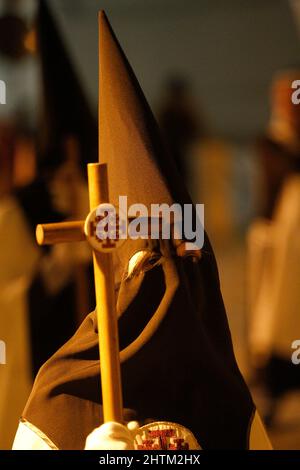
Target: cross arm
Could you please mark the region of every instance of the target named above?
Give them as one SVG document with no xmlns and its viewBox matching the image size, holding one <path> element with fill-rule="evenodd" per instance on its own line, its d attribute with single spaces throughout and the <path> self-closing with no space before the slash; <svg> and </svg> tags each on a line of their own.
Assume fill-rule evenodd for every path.
<svg viewBox="0 0 300 470">
<path fill-rule="evenodd" d="M 36 238 L 39 245 L 51 245 L 61 243 L 78 242 L 86 240 L 86 236 L 84 230 L 85 221 L 68 221 L 68 222 L 45 224 L 39 224 L 36 229 Z"/>
</svg>

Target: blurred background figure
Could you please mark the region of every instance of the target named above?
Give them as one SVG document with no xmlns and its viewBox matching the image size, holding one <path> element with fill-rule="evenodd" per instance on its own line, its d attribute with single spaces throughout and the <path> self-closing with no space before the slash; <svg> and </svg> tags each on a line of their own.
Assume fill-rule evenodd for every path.
<svg viewBox="0 0 300 470">
<path fill-rule="evenodd" d="M 21 8 L 21 0 L 1 1 L 0 20 L 0 64 L 1 78 L 6 86 L 6 104 L 0 107 L 0 195 L 9 192 L 14 185 L 15 169 L 22 145 L 27 148 L 27 174 L 23 175 L 23 179 L 31 176 L 33 162 L 30 154 L 32 149 L 29 143 L 34 130 L 35 120 L 36 95 L 35 86 L 37 82 L 36 62 L 30 53 L 26 45 L 26 39 L 28 32 L 28 18 Z"/>
<path fill-rule="evenodd" d="M 204 122 L 200 119 L 190 90 L 190 86 L 188 81 L 182 77 L 178 76 L 173 76 L 165 84 L 164 96 L 161 103 L 158 118 L 159 123 L 177 167 L 183 179 L 187 179 L 188 175 L 188 171 L 189 157 L 191 152 L 192 144 L 195 143 L 196 138 L 202 138 L 205 134 Z"/>
<path fill-rule="evenodd" d="M 25 217 L 16 199 L 11 195 L 19 172 L 15 169 L 22 160 L 22 182 L 28 182 L 33 176 L 34 167 L 33 136 L 35 123 L 36 87 L 37 80 L 35 60 L 26 48 L 26 39 L 29 27 L 27 13 L 22 8 L 21 1 L 1 1 L 0 24 L 0 75 L 6 86 L 6 104 L 0 106 L 0 285 L 0 335 L 7 346 L 7 364 L 0 368 L 0 448 L 9 448 L 15 427 L 14 422 L 18 417 L 31 386 L 31 350 L 29 336 L 27 312 L 27 292 L 39 258 L 39 253 L 28 230 Z"/>
<path fill-rule="evenodd" d="M 271 114 L 269 124 L 265 134 L 258 142 L 258 148 L 261 161 L 263 178 L 262 185 L 262 215 L 267 218 L 272 218 L 280 192 L 287 177 L 292 171 L 297 171 L 300 164 L 300 108 L 292 102 L 292 94 L 294 90 L 292 86 L 293 81 L 298 79 L 300 75 L 300 68 L 285 70 L 276 74 L 272 82 L 270 99 L 271 103 Z"/>
<path fill-rule="evenodd" d="M 299 287 L 300 271 L 300 245 L 299 241 L 300 225 L 300 106 L 292 103 L 293 83 L 300 75 L 300 68 L 277 73 L 271 86 L 271 114 L 265 137 L 262 138 L 259 147 L 263 173 L 263 213 L 267 219 L 259 219 L 253 223 L 248 233 L 250 309 L 251 315 L 249 333 L 252 358 L 260 383 L 265 386 L 269 400 L 266 412 L 267 419 L 270 425 L 275 418 L 279 399 L 292 390 L 300 388 L 300 371 L 291 359 L 295 337 L 300 330 L 300 291 Z"/>
<path fill-rule="evenodd" d="M 34 238 L 37 223 L 83 218 L 88 210 L 88 195 L 86 179 L 86 164 L 97 159 L 97 124 L 88 103 L 75 67 L 48 2 L 39 0 L 35 26 L 31 36 L 36 39 L 36 50 L 40 68 L 41 91 L 36 140 L 36 150 L 37 172 L 33 181 L 15 192 L 26 217 Z M 71 336 L 82 319 L 93 306 L 93 297 L 89 295 L 93 290 L 89 269 L 90 255 L 87 246 L 62 245 L 40 250 L 42 254 L 40 265 L 29 291 L 29 302 L 33 376 L 52 353 Z M 67 312 L 63 317 L 60 312 Z"/>
<path fill-rule="evenodd" d="M 231 174 L 232 170 L 232 149 L 229 142 L 214 133 L 205 118 L 205 111 L 199 104 L 199 99 L 194 94 L 189 80 L 180 74 L 171 76 L 165 83 L 164 91 L 158 111 L 158 122 L 180 174 L 187 184 L 195 202 L 205 204 L 205 221 L 208 232 L 212 234 L 212 238 L 217 244 L 226 242 L 233 230 Z"/>
</svg>

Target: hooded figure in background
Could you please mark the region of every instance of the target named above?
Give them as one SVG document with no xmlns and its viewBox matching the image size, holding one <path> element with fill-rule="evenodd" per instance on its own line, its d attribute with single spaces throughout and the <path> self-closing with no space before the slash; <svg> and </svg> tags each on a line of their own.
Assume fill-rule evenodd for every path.
<svg viewBox="0 0 300 470">
<path fill-rule="evenodd" d="M 42 221 L 61 221 L 73 217 L 80 217 L 86 212 L 88 205 L 87 185 L 83 173 L 86 162 L 95 160 L 97 145 L 97 125 L 90 109 L 74 67 L 69 57 L 61 35 L 46 1 L 40 0 L 33 37 L 40 68 L 41 91 L 40 104 L 40 114 L 37 127 L 36 146 L 36 158 L 37 176 L 32 182 L 14 192 L 35 245 L 35 226 Z M 32 370 L 34 378 L 43 363 L 73 334 L 79 324 L 77 320 L 77 294 L 79 290 L 76 285 L 74 264 L 79 265 L 68 247 L 60 246 L 40 249 L 40 261 L 28 294 L 29 326 L 32 358 Z M 86 266 L 91 258 L 87 256 Z"/>
<path fill-rule="evenodd" d="M 171 240 L 127 240 L 115 253 L 115 285 L 117 304 L 125 420 L 137 420 L 140 424 L 163 420 L 179 424 L 193 433 L 192 444 L 182 448 L 225 449 L 271 448 L 249 392 L 237 366 L 220 288 L 216 262 L 209 242 L 206 236 L 201 255 L 184 257 Z M 100 13 L 100 85 L 99 160 L 108 165 L 110 202 L 117 206 L 119 195 L 128 196 L 128 206 L 134 203 L 142 203 L 149 209 L 151 204 L 191 204 L 190 199 L 160 136 L 158 128 L 145 97 L 104 13 Z M 87 436 L 103 422 L 99 370 L 98 331 L 96 316 L 94 311 L 84 321 L 76 333 L 40 370 L 22 417 L 13 448 L 84 449 Z M 156 448 L 154 441 L 142 439 L 137 448 Z M 152 322 L 159 317 L 159 322 Z"/>
<path fill-rule="evenodd" d="M 289 393 L 300 389 L 300 375 L 298 366 L 298 339 L 300 327 L 299 309 L 300 305 L 299 279 L 300 273 L 300 256 L 299 239 L 300 217 L 300 106 L 296 99 L 300 91 L 293 86 L 300 74 L 300 67 L 279 71 L 274 77 L 271 89 L 271 114 L 266 135 L 263 140 L 262 157 L 266 188 L 265 200 L 270 210 L 265 213 L 265 218 L 256 219 L 250 227 L 248 235 L 248 288 L 250 304 L 249 339 L 250 352 L 253 365 L 253 375 L 267 397 L 264 417 L 270 426 L 280 417 L 279 406 L 282 398 Z"/>
</svg>

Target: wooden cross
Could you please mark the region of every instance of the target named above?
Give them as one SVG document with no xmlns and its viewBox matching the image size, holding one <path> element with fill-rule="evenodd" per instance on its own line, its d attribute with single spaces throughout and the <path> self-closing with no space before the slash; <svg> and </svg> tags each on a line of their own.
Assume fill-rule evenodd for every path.
<svg viewBox="0 0 300 470">
<path fill-rule="evenodd" d="M 74 242 L 88 240 L 93 250 L 94 278 L 95 284 L 99 341 L 101 381 L 104 422 L 113 421 L 123 423 L 120 364 L 118 334 L 112 255 L 111 248 L 115 243 L 106 243 L 107 251 L 105 252 L 105 243 L 102 244 L 101 252 L 99 241 L 95 243 L 96 236 L 91 228 L 95 223 L 95 210 L 100 204 L 109 203 L 107 164 L 88 164 L 88 176 L 90 212 L 85 221 L 75 221 L 41 225 L 37 226 L 36 235 L 39 245 L 50 245 L 59 243 Z M 176 250 L 178 256 L 186 256 L 186 244 L 179 240 Z M 201 255 L 201 250 L 189 250 L 189 254 L 193 254 L 198 260 Z"/>
<path fill-rule="evenodd" d="M 104 422 L 113 421 L 123 423 L 122 411 L 123 407 L 122 400 L 120 367 L 118 334 L 112 256 L 111 252 L 103 252 L 93 249 L 94 278 L 95 282 L 97 320 L 98 320 L 101 381 Z M 76 221 L 51 224 L 37 225 L 36 236 L 39 245 L 50 245 L 60 243 L 82 241 L 90 238 L 85 234 L 85 221 Z M 109 202 L 107 168 L 106 164 L 97 163 L 88 165 L 89 200 L 91 213 L 101 204 Z"/>
</svg>

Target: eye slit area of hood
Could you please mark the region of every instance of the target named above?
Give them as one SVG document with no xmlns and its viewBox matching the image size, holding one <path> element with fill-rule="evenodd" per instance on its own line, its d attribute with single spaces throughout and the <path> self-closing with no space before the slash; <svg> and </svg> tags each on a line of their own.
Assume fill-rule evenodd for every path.
<svg viewBox="0 0 300 470">
<path fill-rule="evenodd" d="M 127 272 L 125 276 L 125 280 L 130 279 L 133 277 L 146 272 L 150 270 L 161 263 L 162 259 L 161 253 L 153 251 L 144 250 L 138 252 L 133 255 L 129 261 L 128 266 Z"/>
<path fill-rule="evenodd" d="M 176 248 L 176 252 L 177 256 L 181 258 L 186 259 L 192 260 L 193 263 L 196 263 L 201 260 L 202 256 L 202 250 L 198 248 L 195 244 L 191 243 L 183 242 L 179 244 L 178 244 Z"/>
</svg>

